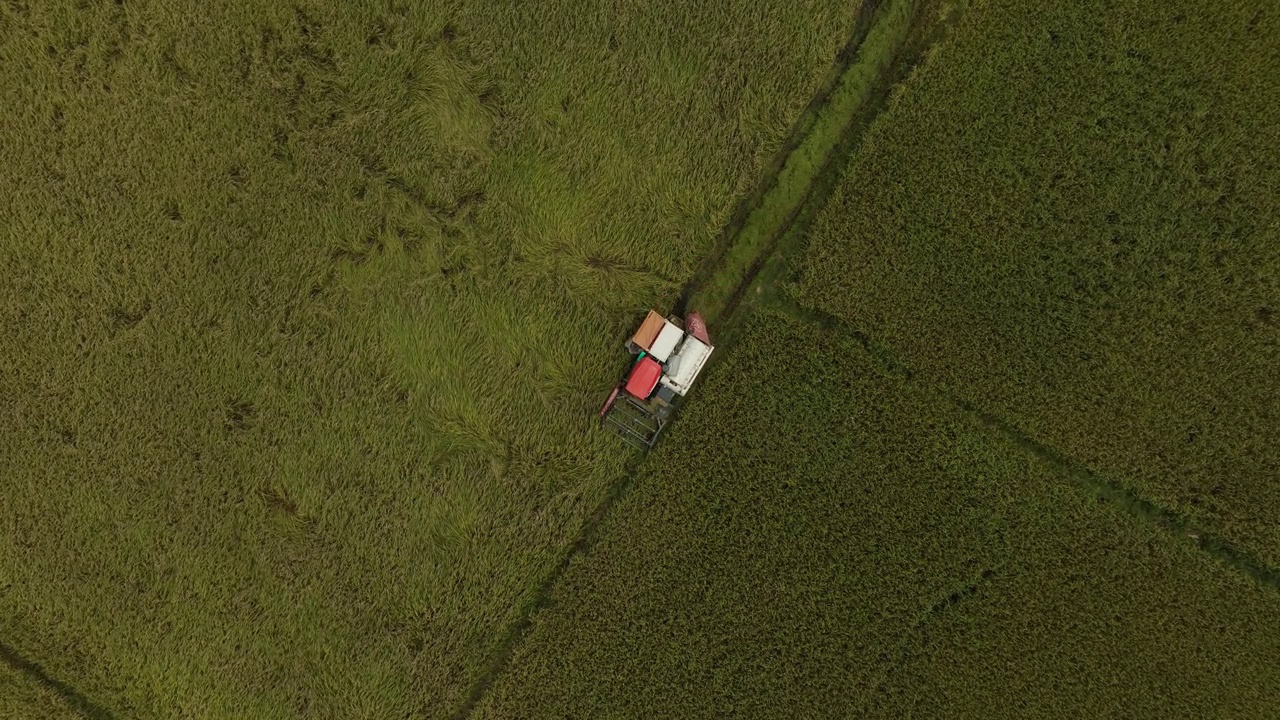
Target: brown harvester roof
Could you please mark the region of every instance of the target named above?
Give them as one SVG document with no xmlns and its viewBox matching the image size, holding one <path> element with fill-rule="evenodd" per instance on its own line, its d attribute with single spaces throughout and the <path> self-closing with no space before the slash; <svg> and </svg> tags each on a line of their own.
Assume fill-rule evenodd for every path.
<svg viewBox="0 0 1280 720">
<path fill-rule="evenodd" d="M 661 315 L 651 309 L 640 327 L 632 337 L 632 342 L 643 350 L 648 351 L 664 326 L 665 322 Z"/>
</svg>

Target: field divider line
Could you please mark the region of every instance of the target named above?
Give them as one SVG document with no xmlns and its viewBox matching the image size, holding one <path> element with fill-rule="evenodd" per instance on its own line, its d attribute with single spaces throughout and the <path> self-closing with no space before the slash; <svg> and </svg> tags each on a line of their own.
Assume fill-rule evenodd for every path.
<svg viewBox="0 0 1280 720">
<path fill-rule="evenodd" d="M 942 614 L 975 597 L 1003 571 L 1002 565 L 1000 570 L 988 567 L 966 585 L 946 595 L 920 614 L 913 623 L 900 634 L 892 652 L 888 653 L 889 661 L 873 674 L 867 691 L 862 694 L 858 716 L 867 714 L 866 705 L 872 697 L 883 695 L 887 683 L 913 659 L 912 646 L 926 637 L 930 628 Z"/>
<path fill-rule="evenodd" d="M 521 610 L 515 623 L 509 628 L 488 668 L 473 685 L 464 704 L 451 716 L 453 720 L 466 720 L 474 711 L 499 675 L 508 665 L 516 649 L 532 627 L 534 618 L 538 612 L 550 606 L 554 589 L 575 558 L 587 551 L 595 542 L 604 519 L 610 510 L 632 487 L 637 480 L 645 455 L 637 454 L 628 464 L 622 480 L 614 484 L 606 495 L 584 522 L 579 535 L 548 574 L 540 581 L 530 599 Z"/>
<path fill-rule="evenodd" d="M 794 187 L 783 187 L 755 211 L 728 255 L 719 256 L 716 272 L 705 287 L 698 288 L 686 300 L 698 310 L 712 309 L 710 325 L 719 320 L 719 334 L 731 336 L 733 327 L 749 313 L 740 313 L 740 305 L 768 300 L 787 277 L 794 260 L 803 253 L 809 225 L 834 193 L 849 160 L 890 101 L 894 89 L 907 80 L 932 49 L 960 19 L 970 0 L 888 0 L 861 50 L 871 47 L 879 53 L 858 53 L 841 88 L 840 114 L 827 113 L 795 155 L 796 162 L 786 164 L 792 178 L 804 180 Z"/>
<path fill-rule="evenodd" d="M 867 132 L 886 108 L 895 88 L 907 80 L 928 54 L 958 22 L 969 5 L 969 0 L 903 0 L 908 4 L 885 8 L 886 22 L 904 22 L 896 45 L 885 45 L 885 52 L 893 57 L 890 63 L 876 62 L 878 72 L 861 85 L 859 101 L 845 107 L 849 112 L 835 142 L 825 142 L 822 164 L 810 175 L 803 194 L 794 198 L 796 203 L 782 222 L 772 227 L 767 244 L 751 246 L 757 252 L 749 263 L 725 263 L 716 274 L 735 283 L 720 312 L 720 347 L 731 345 L 743 320 L 751 315 L 752 307 L 770 304 L 782 295 L 784 284 L 794 279 L 794 266 L 806 250 L 808 227 L 826 204 L 842 179 L 845 166 L 861 145 Z M 890 355 L 880 352 L 881 360 L 886 366 L 894 363 Z M 908 6 L 912 12 L 908 16 L 892 15 L 896 11 Z M 716 365 L 722 354 L 711 358 L 709 367 Z M 704 301 L 710 300 L 706 292 L 696 296 Z M 791 312 L 805 312 L 796 305 Z"/>
<path fill-rule="evenodd" d="M 11 646 L 0 641 L 0 662 L 25 675 L 40 685 L 51 691 L 67 704 L 73 711 L 90 720 L 114 720 L 112 713 L 91 700 L 77 689 L 53 677 L 39 664 L 27 659 Z"/>
<path fill-rule="evenodd" d="M 684 314 L 692 300 L 713 302 L 711 308 L 697 307 L 717 330 L 721 353 L 732 344 L 736 317 L 748 314 L 750 308 L 740 303 L 749 287 L 772 275 L 760 271 L 782 267 L 778 258 L 798 246 L 799 235 L 835 186 L 839 170 L 866 130 L 883 109 L 894 86 L 907 77 L 967 1 L 925 0 L 865 0 L 859 9 L 851 37 L 837 57 L 827 80 L 789 133 L 783 149 L 768 168 L 757 190 L 742 202 L 726 228 L 716 249 L 707 257 L 682 292 L 674 312 Z M 515 649 L 531 629 L 536 612 L 550 605 L 553 590 L 574 559 L 591 548 L 610 509 L 635 486 L 646 454 L 636 454 L 624 474 L 584 522 L 580 534 L 548 575 L 543 579 L 499 645 L 491 663 L 472 686 L 464 703 L 453 713 L 452 720 L 468 719 L 512 659 Z M 839 113 L 824 113 L 835 97 L 841 100 Z M 875 40 L 874 54 L 867 52 L 867 42 Z M 699 294 L 710 287 L 720 294 Z M 782 194 L 769 197 L 781 186 Z M 784 188 L 779 178 L 791 181 Z"/>
<path fill-rule="evenodd" d="M 1033 438 L 1004 419 L 984 411 L 963 399 L 947 393 L 950 401 L 986 426 L 1002 434 L 1011 441 L 1098 498 L 1117 505 L 1130 514 L 1164 529 L 1178 539 L 1188 542 L 1230 568 L 1244 573 L 1264 587 L 1280 592 L 1280 570 L 1269 567 L 1251 553 L 1236 547 L 1215 533 L 1176 512 L 1143 497 L 1121 483 L 1102 476 L 1050 446 Z"/>
<path fill-rule="evenodd" d="M 833 145 L 820 171 L 813 176 L 801 202 L 775 232 L 745 272 L 723 309 L 721 334 L 731 341 L 741 320 L 755 307 L 770 307 L 791 316 L 853 338 L 875 358 L 884 372 L 911 381 L 917 374 L 889 348 L 831 314 L 802 306 L 784 292 L 782 285 L 791 273 L 794 260 L 803 253 L 805 230 L 833 191 L 841 168 L 860 143 L 862 136 L 884 107 L 893 88 L 908 77 L 929 50 L 956 24 L 969 1 L 926 0 L 916 6 L 907 40 L 895 50 L 890 77 L 872 89 L 870 99 L 853 114 L 838 143 Z M 1268 566 L 1249 552 L 1237 548 L 1213 532 L 1168 509 L 1142 497 L 1117 481 L 1105 478 L 1003 420 L 950 393 L 933 388 L 940 397 L 989 428 L 1001 433 L 1016 445 L 1029 452 L 1095 496 L 1117 504 L 1131 514 L 1163 528 L 1266 587 L 1280 591 L 1280 570 Z M 732 275 L 734 266 L 719 268 L 721 274 Z M 717 264 L 725 258 L 716 256 Z"/>
<path fill-rule="evenodd" d="M 959 18 L 969 0 L 886 0 L 877 7 L 859 45 L 847 52 L 847 64 L 825 93 L 826 103 L 809 110 L 793 132 L 786 155 L 774 163 L 777 169 L 754 198 L 740 224 L 734 227 L 728 243 L 709 256 L 682 294 L 676 310 L 699 309 L 712 327 L 729 324 L 757 278 L 777 255 L 790 253 L 803 242 L 803 232 L 837 186 L 849 158 L 861 144 L 866 132 L 886 107 L 894 89 L 906 79 Z"/>
<path fill-rule="evenodd" d="M 739 245 L 749 223 L 759 212 L 770 194 L 774 192 L 790 158 L 812 135 L 822 110 L 842 83 L 844 77 L 859 55 L 859 50 L 871 29 L 878 10 L 884 0 L 863 0 L 858 10 L 850 36 L 837 55 L 835 61 L 819 89 L 793 124 L 781 146 L 764 169 L 755 189 L 740 200 L 711 250 L 702 260 L 680 292 L 673 311 L 682 316 L 689 310 L 694 295 L 713 278 L 718 267 L 734 247 Z M 711 321 L 716 313 L 703 310 L 704 317 Z"/>
<path fill-rule="evenodd" d="M 874 358 L 886 374 L 912 382 L 955 407 L 980 425 L 1003 436 L 1007 441 L 1036 458 L 1058 474 L 1093 496 L 1117 506 L 1138 519 L 1161 528 L 1177 539 L 1188 543 L 1217 560 L 1228 568 L 1245 574 L 1264 587 L 1280 592 L 1280 570 L 1268 566 L 1252 554 L 1233 545 L 1219 535 L 1174 511 L 1143 497 L 1120 482 L 1101 475 L 1049 445 L 1036 439 L 1008 421 L 985 410 L 941 387 L 920 377 L 888 348 L 834 315 L 803 306 L 790 297 L 777 294 L 761 305 L 796 319 L 853 339 Z"/>
</svg>

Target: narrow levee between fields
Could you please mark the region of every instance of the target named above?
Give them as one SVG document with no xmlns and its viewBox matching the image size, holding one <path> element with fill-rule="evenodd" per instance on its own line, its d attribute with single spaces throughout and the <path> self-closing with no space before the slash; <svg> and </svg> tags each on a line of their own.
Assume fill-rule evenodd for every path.
<svg viewBox="0 0 1280 720">
<path fill-rule="evenodd" d="M 853 31 L 819 90 L 796 120 L 782 146 L 766 168 L 755 191 L 742 198 L 715 247 L 704 258 L 685 285 L 677 302 L 676 313 L 682 315 L 690 309 L 700 310 L 706 319 L 715 322 L 725 314 L 727 297 L 716 297 L 714 290 L 737 285 L 745 266 L 743 262 L 767 253 L 767 230 L 781 226 L 788 207 L 798 207 L 797 194 L 807 189 L 802 177 L 807 170 L 811 179 L 817 176 L 818 164 L 830 156 L 841 127 L 835 126 L 838 119 L 846 117 L 861 98 L 856 91 L 863 80 L 871 45 L 882 41 L 888 30 L 878 14 L 885 0 L 866 0 L 859 7 Z"/>
<path fill-rule="evenodd" d="M 699 310 L 713 327 L 721 327 L 732 319 L 747 290 L 771 258 L 786 251 L 783 245 L 797 243 L 813 214 L 824 205 L 850 153 L 857 147 L 866 128 L 879 116 L 893 90 L 907 76 L 958 17 L 965 3 L 940 0 L 878 0 L 864 4 L 851 42 L 840 55 L 835 74 L 797 122 L 785 147 L 756 193 L 747 199 L 726 231 L 725 241 L 703 262 L 682 293 L 676 311 Z"/>
<path fill-rule="evenodd" d="M 1154 524 L 1212 556 L 1225 565 L 1248 575 L 1260 584 L 1280 591 L 1280 570 L 1268 567 L 1255 557 L 1229 543 L 1209 530 L 1168 509 L 1146 499 L 1115 481 L 1101 476 L 1049 446 L 1031 437 L 1003 419 L 990 414 L 955 396 L 947 396 L 951 402 L 990 428 L 1005 435 L 1016 444 L 1103 502 L 1112 502 L 1138 518 Z"/>
<path fill-rule="evenodd" d="M 850 39 L 839 54 L 827 80 L 792 127 L 781 151 L 767 168 L 755 192 L 744 199 L 726 227 L 716 248 L 706 257 L 680 295 L 675 311 L 699 310 L 717 334 L 721 353 L 732 343 L 735 320 L 750 304 L 743 304 L 748 288 L 770 283 L 784 263 L 780 260 L 797 247 L 805 225 L 830 194 L 845 159 L 854 150 L 863 132 L 883 110 L 894 87 L 905 79 L 956 18 L 964 3 L 939 0 L 866 0 L 860 8 Z M 588 518 L 580 534 L 554 569 L 540 584 L 518 621 L 511 627 L 488 670 L 474 684 L 466 702 L 453 715 L 458 720 L 469 717 L 511 658 L 512 652 L 531 627 L 533 616 L 548 603 L 553 589 L 574 558 L 589 549 L 606 514 L 634 483 L 645 456 L 638 455 L 626 476 L 618 482 Z"/>
<path fill-rule="evenodd" d="M 1102 476 L 1021 430 L 1002 418 L 995 416 L 943 389 L 932 387 L 934 393 L 992 431 L 1003 435 L 1010 441 L 1101 502 L 1112 503 L 1141 520 L 1156 525 L 1180 540 L 1191 544 L 1233 570 L 1244 573 L 1263 586 L 1280 591 L 1280 570 L 1267 566 L 1251 554 L 1236 547 L 1211 531 L 1170 510 L 1142 497 L 1116 480 Z M 802 306 L 786 296 L 774 295 L 767 300 L 768 306 L 829 332 L 835 332 L 854 338 L 888 373 L 910 380 L 920 379 L 891 350 L 835 316 Z"/>
</svg>

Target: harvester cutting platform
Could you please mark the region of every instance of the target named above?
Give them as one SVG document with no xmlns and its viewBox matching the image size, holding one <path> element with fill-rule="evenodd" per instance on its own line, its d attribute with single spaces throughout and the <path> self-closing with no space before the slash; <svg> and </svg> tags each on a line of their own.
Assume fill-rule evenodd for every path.
<svg viewBox="0 0 1280 720">
<path fill-rule="evenodd" d="M 651 309 L 638 330 L 626 343 L 627 350 L 635 357 L 628 371 L 613 389 L 599 413 L 602 424 L 614 430 L 628 442 L 641 449 L 650 449 L 674 413 L 679 402 L 688 391 L 704 367 L 713 350 L 704 321 L 698 313 L 692 312 L 685 316 L 683 324 L 675 317 L 665 318 Z"/>
</svg>

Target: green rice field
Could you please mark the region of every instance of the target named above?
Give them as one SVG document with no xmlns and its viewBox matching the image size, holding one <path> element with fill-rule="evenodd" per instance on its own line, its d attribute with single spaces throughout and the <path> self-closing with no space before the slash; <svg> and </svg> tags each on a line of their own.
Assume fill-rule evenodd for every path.
<svg viewBox="0 0 1280 720">
<path fill-rule="evenodd" d="M 223 0 L 195 7 L 164 0 L 0 2 L 0 554 L 0 718 L 405 718 L 495 720 L 547 718 L 1270 717 L 1280 691 L 1280 450 L 1280 213 L 1280 16 L 1264 1 L 887 0 L 573 5 Z M 704 312 L 718 347 L 681 414 L 652 452 L 638 455 L 597 425 L 596 410 L 628 362 L 622 343 L 648 309 Z"/>
<path fill-rule="evenodd" d="M 1280 567 L 1280 529 L 1272 510 L 1280 505 L 1280 329 L 1272 313 L 1280 299 L 1280 213 L 1276 202 L 1280 131 L 1271 110 L 1280 103 L 1280 16 L 1262 2 L 1233 2 L 1211 8 L 1195 3 L 1117 2 L 1042 4 L 1003 0 L 974 6 L 932 58 L 903 87 L 848 166 L 845 179 L 812 229 L 799 295 L 888 345 L 907 365 L 1123 487 L 1206 528 L 1264 565 Z"/>
<path fill-rule="evenodd" d="M 77 710 L 77 706 L 70 705 L 58 695 L 57 691 L 44 686 L 30 674 L 29 668 L 11 664 L 6 656 L 6 662 L 0 665 L 0 716 L 11 718 L 46 718 L 50 720 L 72 720 L 82 716 Z"/>
<path fill-rule="evenodd" d="M 475 718 L 625 717 L 661 717 L 1264 717 L 1280 689 L 1280 634 L 1264 630 L 1280 610 L 1280 594 L 1093 495 L 918 382 L 889 371 L 854 338 L 767 310 L 748 322 L 681 422 L 680 438 L 649 455 L 650 473 L 604 522 L 597 543 L 568 570 Z"/>
<path fill-rule="evenodd" d="M 590 421 L 625 358 L 617 338 L 651 306 L 669 305 L 825 78 L 852 25 L 857 6 L 833 2 L 538 8 L 523 3 L 213 3 L 126 2 L 8 3 L 0 6 L 0 188 L 4 252 L 0 254 L 0 476 L 0 641 L 117 717 L 449 717 L 457 710 L 533 592 L 623 470 L 627 456 Z"/>
</svg>

